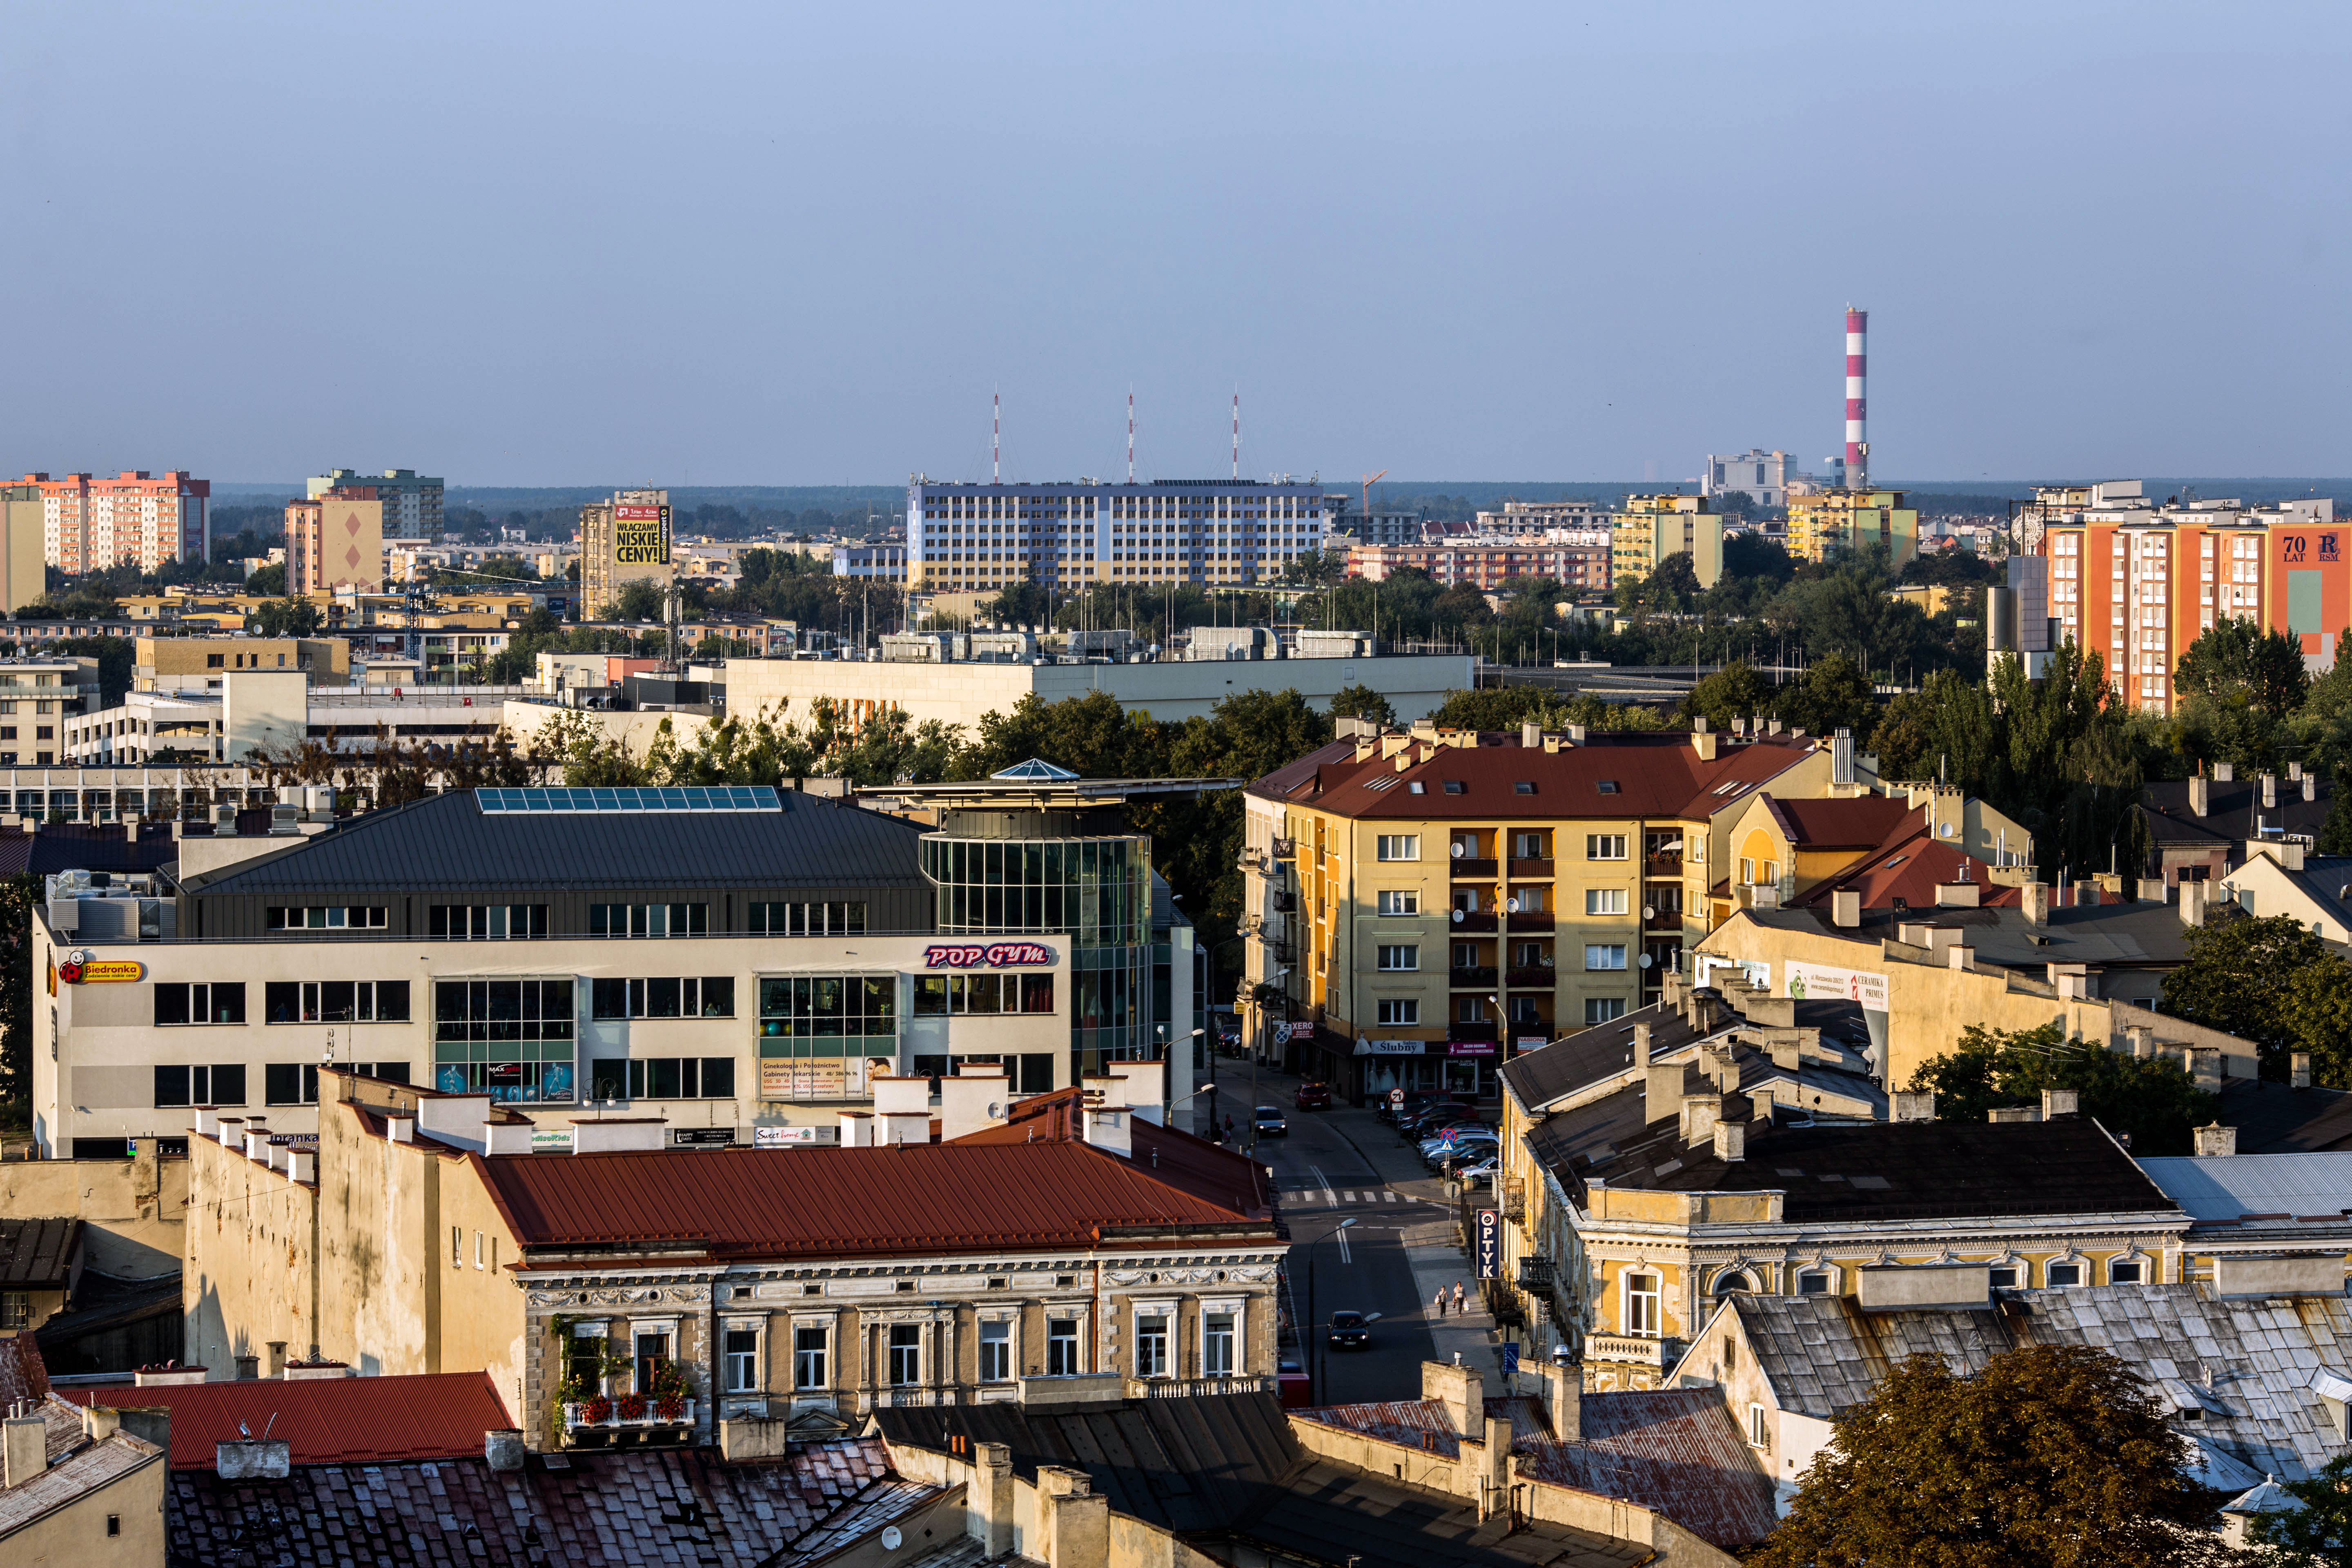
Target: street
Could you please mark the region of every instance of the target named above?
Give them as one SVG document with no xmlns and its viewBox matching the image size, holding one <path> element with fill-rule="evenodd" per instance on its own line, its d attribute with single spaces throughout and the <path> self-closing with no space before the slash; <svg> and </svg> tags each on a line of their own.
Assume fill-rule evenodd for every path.
<svg viewBox="0 0 2352 1568">
<path fill-rule="evenodd" d="M 1256 1102 L 1279 1107 L 1291 1131 L 1286 1137 L 1262 1139 L 1255 1156 L 1273 1169 L 1292 1244 L 1288 1265 L 1294 1321 L 1326 1325 L 1335 1310 L 1376 1314 L 1370 1350 L 1326 1352 L 1321 1332 L 1302 1332 L 1298 1347 L 1282 1347 L 1315 1376 L 1315 1404 L 1419 1399 L 1421 1363 L 1455 1355 L 1488 1373 L 1490 1388 L 1499 1391 L 1491 1321 L 1479 1307 L 1472 1263 L 1454 1243 L 1454 1217 L 1439 1180 L 1423 1170 L 1416 1152 L 1371 1110 L 1336 1103 L 1328 1110 L 1298 1110 L 1294 1104 L 1297 1080 L 1259 1070 Z M 1249 1100 L 1247 1064 L 1220 1063 L 1221 1100 L 1245 1140 Z M 1459 1280 L 1472 1309 L 1467 1317 L 1434 1318 L 1432 1295 Z"/>
</svg>

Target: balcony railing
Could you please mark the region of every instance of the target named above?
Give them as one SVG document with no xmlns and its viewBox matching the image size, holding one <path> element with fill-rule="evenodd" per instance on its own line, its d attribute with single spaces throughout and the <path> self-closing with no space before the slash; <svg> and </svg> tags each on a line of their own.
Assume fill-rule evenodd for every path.
<svg viewBox="0 0 2352 1568">
<path fill-rule="evenodd" d="M 1249 1374 L 1187 1378 L 1129 1378 L 1126 1382 L 1126 1398 L 1178 1398 L 1276 1392 L 1276 1379 L 1270 1376 Z"/>
<path fill-rule="evenodd" d="M 1554 914 L 1548 910 L 1514 911 L 1508 915 L 1508 929 L 1517 931 L 1550 931 L 1554 926 Z"/>
<path fill-rule="evenodd" d="M 1276 912 L 1286 913 L 1293 912 L 1297 910 L 1298 901 L 1297 892 L 1287 888 L 1276 888 L 1269 893 L 1269 908 Z"/>
<path fill-rule="evenodd" d="M 1451 925 L 1454 931 L 1465 932 L 1494 932 L 1496 929 L 1496 915 L 1493 910 L 1478 911 L 1455 910 L 1451 915 Z"/>
<path fill-rule="evenodd" d="M 1497 972 L 1496 966 L 1455 966 L 1449 971 L 1449 984 L 1457 988 L 1491 987 L 1496 982 Z"/>
<path fill-rule="evenodd" d="M 1586 1357 L 1590 1360 L 1626 1363 L 1654 1368 L 1662 1368 L 1665 1358 L 1665 1343 L 1662 1339 L 1636 1336 L 1614 1335 L 1592 1335 L 1586 1342 Z"/>
<path fill-rule="evenodd" d="M 1683 857 L 1678 854 L 1653 854 L 1643 857 L 1643 875 L 1647 877 L 1681 877 L 1684 868 Z"/>
<path fill-rule="evenodd" d="M 1509 862 L 1509 876 L 1514 880 L 1532 880 L 1549 879 L 1555 876 L 1555 862 L 1550 858 L 1514 858 Z"/>
<path fill-rule="evenodd" d="M 1558 971 L 1552 965 L 1512 967 L 1507 976 L 1508 986 L 1515 989 L 1551 989 L 1558 984 Z"/>
<path fill-rule="evenodd" d="M 659 1414 L 655 1401 L 647 1397 L 644 1415 L 632 1419 L 622 1418 L 620 1397 L 610 1399 L 610 1410 L 603 1420 L 592 1421 L 585 1417 L 586 1405 L 570 1402 L 563 1405 L 566 1446 L 575 1447 L 642 1446 L 646 1444 L 677 1441 L 690 1434 L 695 1421 L 696 1401 L 683 1400 L 681 1413 L 667 1417 Z"/>
<path fill-rule="evenodd" d="M 1297 849 L 1297 841 L 1291 837 L 1276 837 L 1271 840 L 1272 853 L 1276 859 L 1289 859 L 1296 856 Z"/>
<path fill-rule="evenodd" d="M 1643 915 L 1641 929 L 1651 931 L 1680 931 L 1684 924 L 1684 913 L 1678 910 L 1662 910 Z"/>
<path fill-rule="evenodd" d="M 1490 880 L 1497 877 L 1498 862 L 1492 858 L 1455 858 L 1451 862 L 1451 876 L 1456 879 L 1471 879 Z"/>
</svg>

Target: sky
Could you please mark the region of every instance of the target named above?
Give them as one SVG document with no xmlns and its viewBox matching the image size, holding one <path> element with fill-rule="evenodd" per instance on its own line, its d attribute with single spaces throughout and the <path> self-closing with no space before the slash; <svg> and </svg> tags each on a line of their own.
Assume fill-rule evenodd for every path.
<svg viewBox="0 0 2352 1568">
<path fill-rule="evenodd" d="M 0 467 L 8 471 L 181 468 L 229 482 L 402 465 L 463 485 L 880 483 L 989 475 L 991 395 L 1001 395 L 1006 479 L 1121 475 L 1130 391 L 1141 479 L 1224 476 L 1239 392 L 1244 476 L 1573 481 L 1693 477 L 1706 453 L 1785 447 L 1811 468 L 1843 443 L 1843 308 L 1870 309 L 1873 471 L 1913 479 L 2350 475 L 2352 7 L 2336 5 L 1220 5 L 289 4 L 11 0 L 0 64 L 0 195 L 15 231 L 0 253 L 9 374 L 0 378 Z"/>
</svg>

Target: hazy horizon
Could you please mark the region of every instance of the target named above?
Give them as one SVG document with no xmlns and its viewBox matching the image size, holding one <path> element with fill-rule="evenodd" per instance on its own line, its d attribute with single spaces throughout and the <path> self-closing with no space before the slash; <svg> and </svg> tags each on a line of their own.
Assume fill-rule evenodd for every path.
<svg viewBox="0 0 2352 1568">
<path fill-rule="evenodd" d="M 551 6 L 32 4 L 11 13 L 0 185 L 21 226 L 4 272 L 21 310 L 0 414 L 0 468 L 266 474 L 408 466 L 479 488 L 564 488 L 565 476 L 609 469 L 676 488 L 896 484 L 908 473 L 986 478 L 992 392 L 1002 392 L 1006 475 L 1123 475 L 1131 389 L 1141 479 L 1226 475 L 1238 387 L 1244 476 L 1448 471 L 1611 476 L 1517 483 L 1607 485 L 1686 480 L 1708 453 L 1782 447 L 1812 471 L 1842 442 L 1843 307 L 1869 308 L 1873 471 L 1950 477 L 2351 473 L 2352 329 L 2333 256 L 2352 237 L 2341 90 L 2352 25 L 2343 6 L 1685 7 L 1216 5 L 1169 10 Z"/>
</svg>

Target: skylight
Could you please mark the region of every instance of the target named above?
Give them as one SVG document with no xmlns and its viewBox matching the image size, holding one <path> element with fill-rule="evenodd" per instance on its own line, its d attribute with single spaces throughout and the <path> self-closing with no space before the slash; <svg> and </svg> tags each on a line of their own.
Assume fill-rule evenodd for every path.
<svg viewBox="0 0 2352 1568">
<path fill-rule="evenodd" d="M 1524 795 L 1533 795 L 1536 792 L 1536 784 L 1531 781 L 1517 781 L 1514 784 L 1514 794 Z"/>
<path fill-rule="evenodd" d="M 1615 795 L 1621 792 L 1619 781 L 1613 780 L 1600 780 L 1598 784 L 1599 794 L 1607 795 Z"/>
<path fill-rule="evenodd" d="M 1458 795 L 1465 793 L 1465 782 L 1461 780 L 1448 779 L 1443 781 L 1444 792 L 1447 795 Z"/>
<path fill-rule="evenodd" d="M 774 787 L 722 785 L 666 787 L 486 787 L 474 790 L 478 810 L 487 815 L 618 814 L 777 812 L 782 805 Z"/>
</svg>

